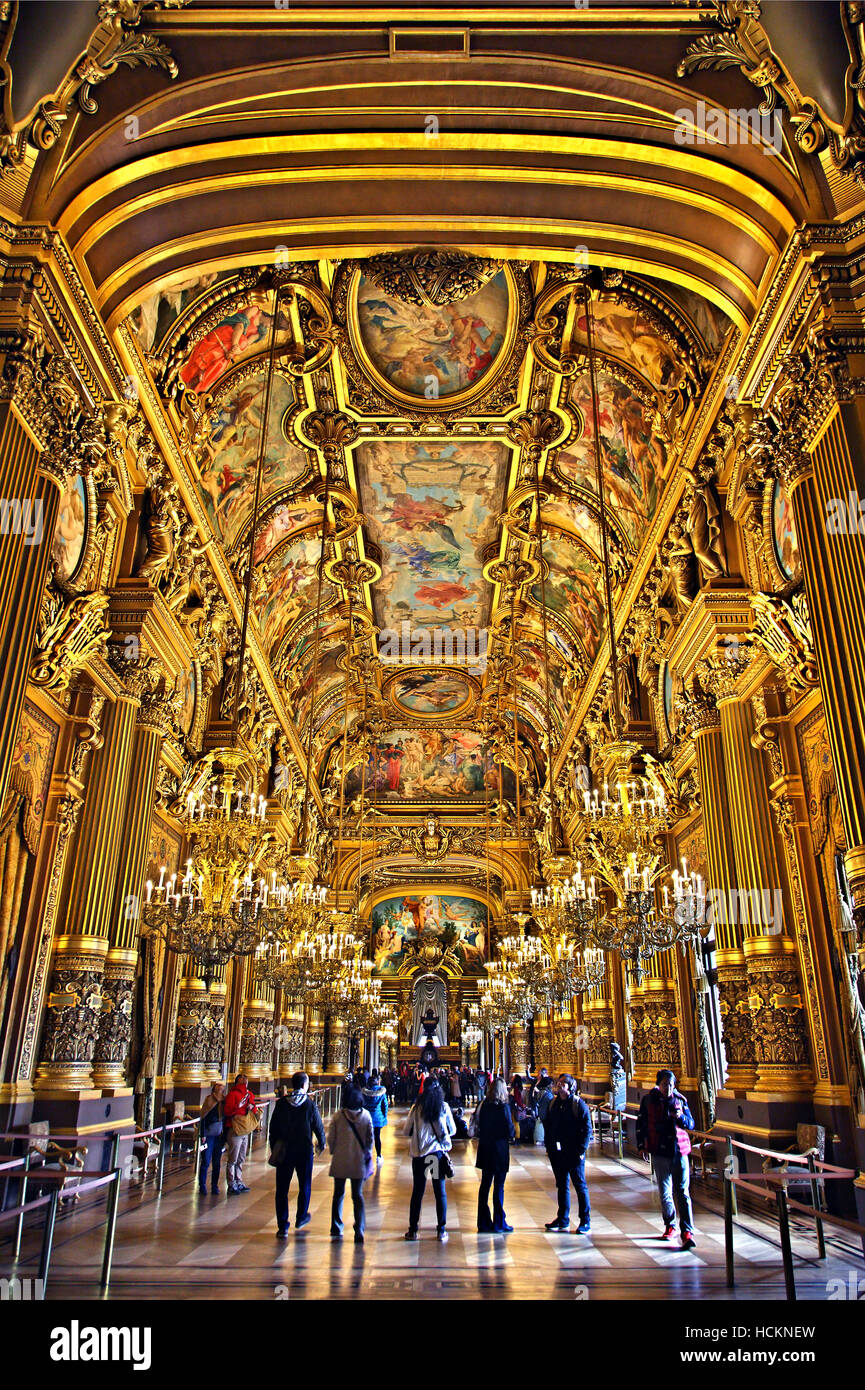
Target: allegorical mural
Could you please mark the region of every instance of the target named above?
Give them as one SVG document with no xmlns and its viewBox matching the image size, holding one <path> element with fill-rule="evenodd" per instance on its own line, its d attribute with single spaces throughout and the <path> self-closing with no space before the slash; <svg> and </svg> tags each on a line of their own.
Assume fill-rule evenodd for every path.
<svg viewBox="0 0 865 1390">
<path fill-rule="evenodd" d="M 792 503 L 786 491 L 780 483 L 775 481 L 772 498 L 772 524 L 774 548 L 778 564 L 786 578 L 792 580 L 797 579 L 801 573 L 801 562 Z"/>
<path fill-rule="evenodd" d="M 521 686 L 528 687 L 538 707 L 545 712 L 546 706 L 546 675 L 543 648 L 541 639 L 521 641 L 520 645 L 520 660 L 517 667 L 517 680 Z M 564 691 L 562 665 L 552 653 L 548 662 L 551 712 L 559 728 L 562 728 L 569 712 L 569 703 Z M 552 628 L 548 626 L 548 640 L 551 646 L 564 645 Z"/>
<path fill-rule="evenodd" d="M 383 574 L 374 589 L 378 626 L 399 631 L 404 620 L 414 627 L 483 627 L 488 622 L 490 587 L 482 577 L 481 552 L 497 535 L 509 453 L 502 445 L 487 441 L 427 443 L 402 442 L 366 443 L 358 451 L 357 464 L 362 512 L 368 517 L 370 538 L 382 549 Z"/>
<path fill-rule="evenodd" d="M 264 565 L 266 578 L 258 612 L 258 620 L 267 651 L 273 655 L 285 635 L 308 609 L 315 607 L 317 596 L 317 569 L 320 556 L 321 543 L 318 537 L 308 536 L 285 546 Z M 322 581 L 321 596 L 322 606 L 334 599 L 333 587 L 326 579 Z"/>
<path fill-rule="evenodd" d="M 372 955 L 376 971 L 384 975 L 396 975 L 404 961 L 412 955 L 412 944 L 433 937 L 442 945 L 450 944 L 465 973 L 474 974 L 481 973 L 486 959 L 488 935 L 488 914 L 486 904 L 469 897 L 420 893 L 416 895 L 402 895 L 387 899 L 377 904 L 372 911 Z"/>
<path fill-rule="evenodd" d="M 207 414 L 205 441 L 200 461 L 200 478 L 206 510 L 215 532 L 229 549 L 252 512 L 257 462 L 260 445 L 267 374 L 263 370 L 230 390 Z M 306 468 L 306 459 L 301 450 L 287 440 L 282 426 L 295 400 L 292 384 L 278 373 L 273 379 L 263 466 L 261 502 L 298 477 Z M 272 538 L 268 548 L 277 542 Z"/>
<path fill-rule="evenodd" d="M 655 388 L 669 388 L 678 386 L 685 378 L 685 369 L 675 351 L 658 333 L 656 328 L 638 309 L 627 304 L 601 299 L 592 303 L 593 342 L 597 349 L 617 359 L 644 377 Z M 575 327 L 577 340 L 586 345 L 586 324 L 585 311 L 580 310 Z"/>
<path fill-rule="evenodd" d="M 579 638 L 588 656 L 592 658 L 597 651 L 604 622 L 603 608 L 598 590 L 598 581 L 592 560 L 580 546 L 561 540 L 545 545 L 544 558 L 549 568 L 542 590 L 541 580 L 536 581 L 531 590 L 532 599 L 540 607 L 544 596 L 548 608 L 562 617 Z"/>
<path fill-rule="evenodd" d="M 84 479 L 79 474 L 68 482 L 60 499 L 52 551 L 58 579 L 68 581 L 74 574 L 80 562 L 86 538 L 88 500 Z"/>
<path fill-rule="evenodd" d="M 143 349 L 148 352 L 158 347 L 172 326 L 191 303 L 215 284 L 229 276 L 232 272 L 219 273 L 213 272 L 191 277 L 162 288 L 146 298 L 130 317 L 129 321 Z"/>
<path fill-rule="evenodd" d="M 664 445 L 652 432 L 645 406 L 628 388 L 606 372 L 598 372 L 598 398 L 601 452 L 608 506 L 634 549 L 638 549 L 658 502 L 665 459 Z M 588 376 L 584 375 L 574 380 L 569 398 L 582 414 L 584 427 L 581 437 L 558 455 L 558 466 L 566 479 L 596 495 L 597 491 L 591 390 Z"/>
<path fill-rule="evenodd" d="M 235 301 L 227 305 L 220 320 L 193 346 L 180 369 L 179 376 L 186 387 L 200 394 L 211 391 L 219 379 L 229 368 L 259 352 L 264 352 L 269 346 L 272 321 L 272 293 L 253 292 L 239 302 Z M 277 336 L 277 343 L 284 343 L 291 329 L 286 312 L 281 308 Z"/>
<path fill-rule="evenodd" d="M 407 394 L 429 398 L 448 396 L 466 390 L 483 377 L 503 347 L 508 318 L 509 294 L 505 272 L 500 272 L 471 297 L 442 307 L 410 305 L 389 295 L 365 277 L 360 278 L 357 294 L 358 318 L 363 345 L 373 365 L 385 380 Z"/>
<path fill-rule="evenodd" d="M 389 692 L 392 699 L 405 713 L 416 717 L 420 715 L 443 715 L 465 707 L 472 697 L 473 690 L 466 678 L 453 671 L 426 671 L 420 669 L 413 670 L 393 682 Z"/>
<path fill-rule="evenodd" d="M 366 767 L 365 786 L 377 800 L 405 800 L 440 797 L 455 798 L 497 798 L 501 774 L 490 752 L 485 751 L 481 734 L 471 730 L 394 728 L 379 742 Z M 346 778 L 346 797 L 350 799 L 360 791 L 363 775 L 362 766 L 350 770 Z M 504 793 L 507 800 L 513 800 L 514 780 L 512 770 L 504 768 Z"/>
</svg>

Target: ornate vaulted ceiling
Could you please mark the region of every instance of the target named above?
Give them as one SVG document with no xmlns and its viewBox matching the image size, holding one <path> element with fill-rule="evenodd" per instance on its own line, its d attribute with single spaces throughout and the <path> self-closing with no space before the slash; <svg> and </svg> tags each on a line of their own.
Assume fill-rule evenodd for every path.
<svg viewBox="0 0 865 1390">
<path fill-rule="evenodd" d="M 192 579 L 167 598 L 188 621 L 198 621 L 205 568 L 225 598 L 218 622 L 240 626 L 271 340 L 276 350 L 255 538 L 251 644 L 259 695 L 247 714 L 302 765 L 312 731 L 316 776 L 326 796 L 342 783 L 342 734 L 358 714 L 345 643 L 373 658 L 399 637 L 401 663 L 376 669 L 381 743 L 370 765 L 376 797 L 389 807 L 477 808 L 494 792 L 480 714 L 489 691 L 515 691 L 523 758 L 543 776 L 543 734 L 549 714 L 560 765 L 603 684 L 605 613 L 583 283 L 591 268 L 600 432 L 617 621 L 623 627 L 731 384 L 746 387 L 762 297 L 796 225 L 832 210 L 831 186 L 800 153 L 800 127 L 782 122 L 780 144 L 757 131 L 723 142 L 683 138 L 683 104 L 749 108 L 768 68 L 728 60 L 751 22 L 742 6 L 541 4 L 407 7 L 179 3 L 145 7 L 133 1 L 103 14 L 103 76 L 125 61 L 111 45 L 127 23 L 136 63 L 58 116 L 21 113 L 4 157 L 27 169 L 26 132 L 48 152 L 21 186 L 21 218 L 58 226 L 171 472 L 168 485 L 142 452 L 138 491 L 180 535 Z M 443 628 L 484 635 L 483 659 L 457 666 L 428 661 L 423 636 Z M 847 157 L 837 112 L 818 137 L 837 162 Z M 533 551 L 538 463 L 544 564 Z M 69 6 L 68 46 L 79 46 L 80 6 Z M 821 88 L 822 70 L 796 72 L 802 91 Z M 515 670 L 499 658 L 513 626 L 517 636 Z M 357 769 L 347 764 L 346 791 L 356 793 Z M 326 476 L 328 541 L 321 555 Z M 284 287 L 276 326 L 274 284 Z"/>
</svg>

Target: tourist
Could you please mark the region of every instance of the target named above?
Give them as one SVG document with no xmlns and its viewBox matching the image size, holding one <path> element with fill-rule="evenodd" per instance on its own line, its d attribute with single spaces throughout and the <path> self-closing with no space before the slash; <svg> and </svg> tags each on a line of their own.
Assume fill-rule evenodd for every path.
<svg viewBox="0 0 865 1390">
<path fill-rule="evenodd" d="M 578 1095 L 577 1081 L 569 1074 L 561 1074 L 558 1079 L 555 1096 L 547 1111 L 545 1125 L 545 1147 L 557 1182 L 558 1210 L 557 1217 L 544 1228 L 551 1232 L 568 1232 L 570 1220 L 570 1183 L 574 1184 L 579 1204 L 579 1219 L 578 1234 L 588 1234 L 590 1230 L 590 1202 L 585 1173 L 586 1150 L 593 1136 L 591 1116 L 587 1103 Z"/>
<path fill-rule="evenodd" d="M 454 1121 L 455 1129 L 454 1137 L 455 1141 L 464 1141 L 469 1139 L 469 1131 L 464 1116 L 464 1112 L 462 1107 L 458 1105 L 453 1107 L 452 1113 Z"/>
<path fill-rule="evenodd" d="M 422 1095 L 411 1109 L 403 1131 L 410 1139 L 410 1152 L 412 1160 L 413 1184 L 410 1207 L 409 1226 L 405 1236 L 405 1240 L 416 1240 L 421 1207 L 428 1172 L 431 1180 L 436 1204 L 437 1236 L 440 1241 L 447 1241 L 446 1223 L 447 1209 L 443 1157 L 450 1150 L 455 1127 L 450 1109 L 444 1099 L 440 1084 L 430 1080 L 426 1084 Z"/>
<path fill-rule="evenodd" d="M 387 1126 L 388 1104 L 388 1098 L 386 1088 L 380 1083 L 378 1071 L 373 1070 L 369 1083 L 363 1090 L 363 1106 L 369 1112 L 373 1127 L 374 1144 L 378 1163 L 381 1163 L 382 1156 L 381 1143 L 381 1129 Z"/>
<path fill-rule="evenodd" d="M 325 1148 L 325 1134 L 322 1118 L 315 1101 L 309 1094 L 309 1076 L 304 1072 L 296 1072 L 292 1078 L 290 1093 L 276 1102 L 270 1124 L 269 1135 L 271 1154 L 269 1161 L 276 1171 L 275 1205 L 278 1237 L 285 1238 L 290 1225 L 288 1218 L 288 1197 L 292 1177 L 296 1172 L 298 1181 L 298 1196 L 296 1214 L 296 1229 L 300 1230 L 310 1222 L 309 1208 L 313 1167 L 313 1138 L 317 1143 L 319 1153 Z"/>
<path fill-rule="evenodd" d="M 341 1088 L 340 1105 L 344 1107 L 345 1101 L 345 1097 L 349 1090 L 356 1085 L 352 1071 L 347 1071 L 343 1077 L 341 1083 Z"/>
<path fill-rule="evenodd" d="M 657 1084 L 642 1100 L 636 1126 L 636 1142 L 645 1160 L 651 1156 L 658 1185 L 665 1228 L 662 1237 L 669 1240 L 675 1235 L 676 1206 L 679 1212 L 682 1247 L 694 1250 L 693 1213 L 689 1190 L 691 1141 L 688 1131 L 694 1129 L 694 1122 L 685 1096 L 676 1090 L 676 1077 L 670 1069 L 657 1072 Z"/>
<path fill-rule="evenodd" d="M 509 1144 L 514 1134 L 514 1126 L 508 1102 L 507 1087 L 502 1079 L 496 1079 L 475 1113 L 471 1130 L 478 1140 L 476 1167 L 482 1172 L 478 1196 L 477 1227 L 479 1233 L 510 1233 L 514 1228 L 507 1223 L 503 1202 L 505 1181 L 509 1168 Z M 493 1215 L 491 1219 L 488 1204 L 491 1185 L 493 1190 Z"/>
<path fill-rule="evenodd" d="M 475 1075 L 476 1091 L 479 1104 L 483 1099 L 485 1094 L 487 1083 L 487 1073 L 479 1066 L 476 1070 Z"/>
<path fill-rule="evenodd" d="M 199 1192 L 205 1196 L 207 1191 L 207 1175 L 209 1166 L 211 1173 L 211 1192 L 218 1195 L 220 1166 L 223 1143 L 224 1117 L 223 1099 L 225 1087 L 221 1081 L 212 1085 L 210 1094 L 204 1100 L 200 1116 L 200 1131 L 204 1146 L 201 1156 L 199 1170 Z"/>
<path fill-rule="evenodd" d="M 334 1115 L 328 1128 L 327 1141 L 332 1157 L 329 1173 L 333 1179 L 333 1196 L 331 1212 L 331 1239 L 342 1239 L 343 1231 L 342 1212 L 346 1180 L 350 1181 L 354 1215 L 354 1244 L 364 1244 L 365 1216 L 363 1185 L 366 1177 L 371 1176 L 374 1166 L 372 1157 L 373 1137 L 372 1119 L 363 1106 L 363 1094 L 357 1086 L 351 1086 L 346 1091 L 342 1107 Z"/>
<path fill-rule="evenodd" d="M 533 1092 L 533 1104 L 536 1114 L 534 1134 L 534 1144 L 541 1144 L 545 1143 L 545 1127 L 547 1114 L 554 1097 L 552 1080 L 544 1067 L 542 1069 Z"/>
<path fill-rule="evenodd" d="M 242 1173 L 249 1142 L 249 1136 L 256 1128 L 259 1113 L 255 1103 L 255 1098 L 248 1086 L 245 1074 L 238 1074 L 225 1099 L 223 1116 L 227 1143 L 227 1194 L 233 1195 L 250 1191 L 242 1180 Z"/>
</svg>

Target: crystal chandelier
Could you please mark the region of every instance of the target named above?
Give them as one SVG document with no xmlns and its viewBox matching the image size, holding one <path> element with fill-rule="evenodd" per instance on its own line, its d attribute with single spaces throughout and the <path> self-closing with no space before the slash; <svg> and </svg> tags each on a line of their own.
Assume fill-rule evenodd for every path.
<svg viewBox="0 0 865 1390">
<path fill-rule="evenodd" d="M 262 940 L 272 939 L 279 930 L 285 891 L 272 874 L 270 886 L 264 877 L 256 876 L 256 868 L 268 844 L 265 800 L 248 789 L 237 787 L 237 759 L 225 754 L 226 767 L 188 795 L 181 821 L 190 851 L 182 881 L 173 873 L 166 882 L 164 865 L 157 885 L 148 880 L 143 918 L 146 930 L 160 937 L 171 951 L 194 958 L 210 973 L 235 956 L 250 956 Z"/>
</svg>

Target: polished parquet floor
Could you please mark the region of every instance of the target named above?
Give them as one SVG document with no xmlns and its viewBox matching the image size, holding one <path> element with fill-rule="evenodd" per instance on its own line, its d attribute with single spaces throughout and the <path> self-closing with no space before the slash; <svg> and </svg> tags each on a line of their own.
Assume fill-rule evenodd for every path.
<svg viewBox="0 0 865 1390">
<path fill-rule="evenodd" d="M 593 1229 L 590 1239 L 573 1234 L 576 1200 L 572 1209 L 572 1234 L 548 1235 L 542 1225 L 555 1216 L 555 1189 L 542 1148 L 513 1148 L 505 1207 L 515 1233 L 506 1237 L 476 1233 L 477 1178 L 472 1144 L 455 1146 L 455 1179 L 449 1183 L 448 1244 L 436 1242 L 433 1195 L 428 1187 L 417 1243 L 404 1242 L 412 1172 L 400 1112 L 392 1112 L 392 1123 L 383 1131 L 384 1163 L 366 1185 L 367 1228 L 365 1245 L 357 1248 L 352 1241 L 350 1195 L 345 1203 L 346 1237 L 340 1244 L 329 1239 L 330 1183 L 327 1154 L 315 1162 L 310 1226 L 277 1241 L 273 1207 L 273 1170 L 266 1165 L 266 1145 L 260 1141 L 244 1172 L 251 1191 L 241 1197 L 199 1196 L 190 1166 L 171 1176 L 160 1198 L 150 1184 L 123 1195 L 109 1299 L 436 1299 L 674 1299 L 679 1300 L 784 1299 L 784 1281 L 776 1226 L 750 1218 L 735 1230 L 737 1287 L 726 1288 L 723 1222 L 717 1211 L 696 1203 L 697 1249 L 691 1253 L 661 1240 L 659 1210 L 654 1190 L 640 1164 L 590 1151 L 589 1170 Z M 102 1208 L 75 1210 L 58 1222 L 47 1299 L 102 1298 L 98 1284 L 104 1234 Z M 817 1260 L 814 1241 L 794 1234 L 797 1294 L 800 1299 L 827 1299 L 827 1281 L 862 1272 L 862 1263 L 834 1245 L 826 1262 Z M 290 1212 L 293 1224 L 295 1192 L 292 1188 Z"/>
</svg>

